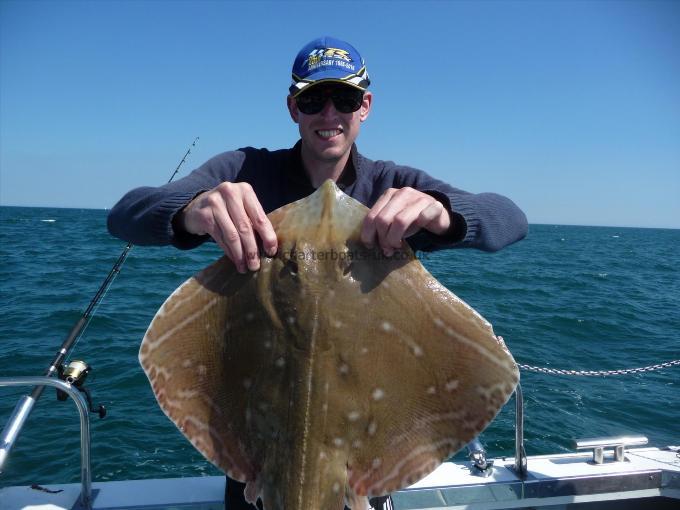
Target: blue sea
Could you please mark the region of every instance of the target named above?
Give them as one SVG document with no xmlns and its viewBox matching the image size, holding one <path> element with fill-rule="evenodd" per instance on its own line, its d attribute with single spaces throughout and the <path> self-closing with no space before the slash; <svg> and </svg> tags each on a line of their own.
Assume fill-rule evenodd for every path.
<svg viewBox="0 0 680 510">
<path fill-rule="evenodd" d="M 603 370 L 643 366 L 680 358 L 680 230 L 540 225 L 531 225 L 527 239 L 493 255 L 466 249 L 429 254 L 421 259 L 432 274 L 489 320 L 521 364 L 570 369 Z M 87 381 L 95 402 L 108 408 L 106 419 L 92 418 L 92 466 L 95 481 L 218 474 L 191 446 L 159 409 L 136 357 L 140 341 L 155 312 L 170 293 L 187 278 L 220 256 L 217 246 L 209 245 L 187 252 L 166 248 L 135 247 L 70 358 L 86 360 L 94 368 Z M 72 326 L 79 319 L 125 245 L 106 232 L 106 210 L 0 207 L 0 376 L 43 374 Z M 680 366 L 659 371 L 625 376 L 590 378 L 546 375 L 523 371 L 526 449 L 530 455 L 567 451 L 575 438 L 632 433 L 645 434 L 656 447 L 680 443 Z M 47 390 L 34 411 L 0 478 L 0 486 L 38 483 L 75 482 L 79 480 L 79 438 L 77 413 L 71 402 L 57 402 L 53 390 Z M 514 406 L 512 400 L 480 438 L 492 456 L 514 455 Z M 0 428 L 4 425 L 22 391 L 0 387 Z"/>
</svg>

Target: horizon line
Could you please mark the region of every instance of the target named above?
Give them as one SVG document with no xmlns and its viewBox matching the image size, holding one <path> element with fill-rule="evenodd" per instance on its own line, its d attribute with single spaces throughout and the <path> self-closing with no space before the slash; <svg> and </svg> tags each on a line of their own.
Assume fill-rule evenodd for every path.
<svg viewBox="0 0 680 510">
<path fill-rule="evenodd" d="M 540 221 L 530 221 L 528 225 L 553 226 L 576 227 L 616 228 L 633 228 L 648 229 L 671 230 L 680 230 L 680 226 L 673 227 L 671 226 L 650 226 L 628 225 L 587 224 L 569 223 L 559 223 Z M 8 205 L 0 203 L 0 207 L 27 208 L 58 209 L 84 210 L 103 211 L 107 211 L 111 208 L 81 207 L 51 206 Z"/>
</svg>

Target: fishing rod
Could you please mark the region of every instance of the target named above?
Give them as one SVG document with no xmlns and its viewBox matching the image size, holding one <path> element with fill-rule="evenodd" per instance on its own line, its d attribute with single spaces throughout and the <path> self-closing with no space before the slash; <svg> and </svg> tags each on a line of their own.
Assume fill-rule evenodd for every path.
<svg viewBox="0 0 680 510">
<path fill-rule="evenodd" d="M 99 409 L 94 409 L 89 393 L 83 385 L 85 379 L 91 368 L 83 361 L 73 361 L 67 368 L 62 365 L 73 347 L 88 325 L 97 307 L 120 271 L 134 243 L 128 242 L 80 318 L 76 322 L 71 329 L 44 375 L 50 377 L 57 373 L 59 377 L 74 385 L 86 395 L 91 412 L 97 412 L 102 419 L 106 413 L 105 407 L 99 405 Z M 43 393 L 45 386 L 35 386 L 30 395 L 26 395 L 19 400 L 11 416 L 0 437 L 0 474 L 7 458 L 24 424 L 37 401 Z M 167 182 L 172 182 L 200 137 L 196 137 L 187 150 Z M 58 393 L 58 397 L 61 401 L 63 396 Z"/>
</svg>

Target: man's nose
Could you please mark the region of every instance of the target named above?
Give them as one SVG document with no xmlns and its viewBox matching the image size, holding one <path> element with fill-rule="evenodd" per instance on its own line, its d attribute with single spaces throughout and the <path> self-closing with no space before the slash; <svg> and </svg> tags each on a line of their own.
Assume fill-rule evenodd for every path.
<svg viewBox="0 0 680 510">
<path fill-rule="evenodd" d="M 333 102 L 331 97 L 327 97 L 323 108 L 320 113 L 320 115 L 325 117 L 334 116 L 338 113 Z"/>
</svg>

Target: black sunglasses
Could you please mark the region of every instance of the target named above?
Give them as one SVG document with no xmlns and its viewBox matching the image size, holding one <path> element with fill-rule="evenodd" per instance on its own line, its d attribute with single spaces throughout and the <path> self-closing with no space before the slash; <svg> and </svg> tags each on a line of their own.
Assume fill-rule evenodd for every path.
<svg viewBox="0 0 680 510">
<path fill-rule="evenodd" d="M 322 111 L 328 99 L 331 99 L 336 110 L 341 113 L 352 113 L 358 110 L 361 106 L 364 94 L 362 90 L 352 87 L 346 86 L 324 87 L 316 86 L 309 90 L 302 93 L 295 98 L 298 109 L 303 113 L 307 115 L 311 115 L 316 114 Z"/>
</svg>

